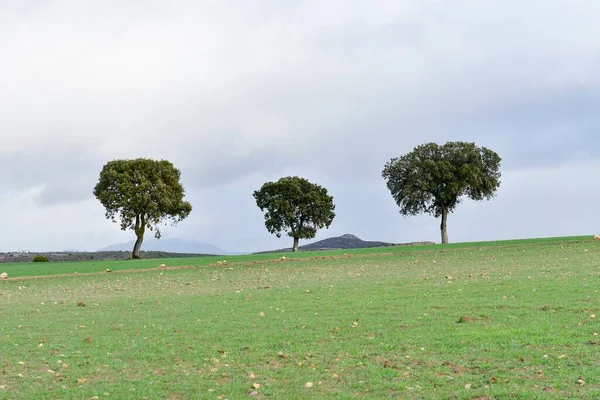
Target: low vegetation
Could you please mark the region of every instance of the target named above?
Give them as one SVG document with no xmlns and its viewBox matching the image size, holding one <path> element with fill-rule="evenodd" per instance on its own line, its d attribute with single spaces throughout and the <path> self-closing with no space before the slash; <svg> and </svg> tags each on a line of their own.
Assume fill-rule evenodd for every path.
<svg viewBox="0 0 600 400">
<path fill-rule="evenodd" d="M 539 240 L 400 247 L 348 251 L 285 253 L 285 260 L 275 254 L 248 256 L 106 262 L 31 264 L 6 264 L 10 278 L 0 282 L 3 316 L 0 328 L 0 398 L 119 398 L 222 399 L 259 398 L 365 398 L 490 399 L 513 398 L 595 399 L 600 397 L 600 297 L 598 293 L 600 246 L 589 237 Z M 46 275 L 46 279 L 30 279 L 24 275 Z"/>
<path fill-rule="evenodd" d="M 115 261 L 131 259 L 131 252 L 123 251 L 100 251 L 94 252 L 65 251 L 61 252 L 46 252 L 38 255 L 47 258 L 49 262 L 56 263 L 62 263 L 67 262 L 71 265 L 73 261 L 81 262 L 82 261 Z M 173 253 L 161 251 L 140 251 L 140 257 L 146 259 L 177 258 L 183 258 L 202 257 L 207 254 L 185 253 Z M 32 262 L 36 256 L 28 252 L 2 252 L 0 255 L 0 264 L 7 263 L 11 263 Z M 51 272 L 62 267 L 53 264 Z"/>
</svg>

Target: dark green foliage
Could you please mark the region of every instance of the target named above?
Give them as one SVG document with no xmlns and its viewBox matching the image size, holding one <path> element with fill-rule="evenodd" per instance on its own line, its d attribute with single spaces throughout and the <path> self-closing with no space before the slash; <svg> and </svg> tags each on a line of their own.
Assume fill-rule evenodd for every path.
<svg viewBox="0 0 600 400">
<path fill-rule="evenodd" d="M 501 159 L 497 153 L 484 147 L 477 147 L 474 143 L 458 142 L 448 142 L 441 146 L 435 143 L 428 143 L 417 147 L 411 152 L 398 158 L 391 159 L 385 166 L 382 174 L 393 197 L 400 208 L 400 213 L 404 215 L 415 215 L 421 213 L 428 213 L 436 217 L 442 217 L 442 242 L 446 243 L 445 226 L 447 214 L 452 212 L 464 197 L 479 201 L 493 198 L 500 183 L 500 165 Z"/>
<path fill-rule="evenodd" d="M 150 159 L 139 158 L 132 160 L 116 160 L 108 162 L 101 171 L 99 180 L 94 189 L 94 194 L 106 209 L 106 218 L 115 222 L 119 219 L 122 230 L 133 229 L 138 239 L 133 251 L 132 258 L 139 258 L 139 252 L 146 228 L 155 232 L 155 237 L 160 238 L 159 224 L 166 219 L 170 219 L 174 226 L 189 215 L 192 209 L 191 203 L 183 200 L 185 191 L 180 182 L 180 171 L 174 167 L 171 162 L 164 160 L 157 161 Z"/>
<path fill-rule="evenodd" d="M 287 232 L 288 236 L 294 238 L 294 245 L 293 250 L 297 251 L 299 238 L 307 239 L 314 238 L 318 229 L 329 227 L 335 217 L 333 199 L 326 189 L 303 178 L 295 177 L 285 177 L 276 182 L 268 182 L 263 185 L 260 190 L 255 191 L 253 195 L 256 200 L 257 205 L 262 211 L 266 210 L 265 217 L 265 226 L 269 232 L 281 237 L 282 232 Z"/>
<path fill-rule="evenodd" d="M 42 262 L 49 262 L 49 259 L 47 257 L 40 255 L 38 255 L 33 258 L 33 262 L 37 263 Z"/>
</svg>

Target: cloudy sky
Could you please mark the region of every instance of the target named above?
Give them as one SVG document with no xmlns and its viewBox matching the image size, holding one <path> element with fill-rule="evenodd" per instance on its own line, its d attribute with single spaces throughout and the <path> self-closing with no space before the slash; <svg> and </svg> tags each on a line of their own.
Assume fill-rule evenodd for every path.
<svg viewBox="0 0 600 400">
<path fill-rule="evenodd" d="M 319 232 L 317 239 L 350 232 L 364 239 L 397 242 L 421 240 L 439 241 L 439 221 L 429 216 L 402 218 L 380 175 L 385 162 L 428 141 L 468 140 L 497 151 L 502 158 L 502 183 L 495 200 L 479 203 L 465 201 L 448 220 L 450 241 L 465 241 L 600 233 L 600 25 L 598 0 L 326 0 L 180 0 L 0 1 L 0 250 L 92 250 L 134 238 L 104 218 L 104 209 L 91 193 L 103 164 L 111 159 L 145 157 L 169 159 L 178 167 L 194 210 L 177 228 L 165 228 L 163 237 L 206 241 L 230 251 L 256 251 L 292 245 L 288 238 L 278 239 L 268 233 L 251 193 L 265 182 L 296 174 L 327 187 L 335 199 L 337 216 L 330 229 Z"/>
</svg>

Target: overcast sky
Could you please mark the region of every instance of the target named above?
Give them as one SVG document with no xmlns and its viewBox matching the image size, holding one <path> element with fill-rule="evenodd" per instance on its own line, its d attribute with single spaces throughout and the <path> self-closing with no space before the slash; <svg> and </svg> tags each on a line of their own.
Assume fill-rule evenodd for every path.
<svg viewBox="0 0 600 400">
<path fill-rule="evenodd" d="M 425 142 L 472 141 L 495 150 L 502 158 L 502 183 L 495 200 L 478 203 L 466 201 L 448 218 L 450 242 L 600 233 L 600 23 L 599 0 L 371 0 L 324 0 L 24 1 L 0 1 L 0 250 L 93 250 L 134 238 L 104 217 L 104 209 L 91 193 L 103 164 L 111 159 L 145 157 L 169 159 L 178 167 L 194 212 L 176 228 L 165 228 L 163 237 L 205 241 L 230 251 L 257 251 L 292 245 L 289 238 L 278 239 L 268 233 L 251 193 L 265 182 L 296 174 L 326 187 L 334 197 L 337 216 L 329 230 L 319 231 L 317 239 L 351 232 L 364 239 L 397 242 L 440 240 L 439 221 L 430 216 L 402 218 L 380 175 L 385 163 Z"/>
</svg>

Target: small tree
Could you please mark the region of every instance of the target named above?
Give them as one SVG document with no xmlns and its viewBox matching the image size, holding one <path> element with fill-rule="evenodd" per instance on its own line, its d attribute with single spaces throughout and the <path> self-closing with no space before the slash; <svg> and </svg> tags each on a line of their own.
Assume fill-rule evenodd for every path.
<svg viewBox="0 0 600 400">
<path fill-rule="evenodd" d="M 34 257 L 33 260 L 34 263 L 45 262 L 49 262 L 49 260 L 46 256 L 40 255 L 38 255 Z"/>
<path fill-rule="evenodd" d="M 108 162 L 101 171 L 99 180 L 94 189 L 94 194 L 106 209 L 106 218 L 116 222 L 119 218 L 122 231 L 132 229 L 137 237 L 132 253 L 132 258 L 140 258 L 140 251 L 146 229 L 155 232 L 155 237 L 159 239 L 161 235 L 158 225 L 166 219 L 171 219 L 173 226 L 188 216 L 192 209 L 191 203 L 183 200 L 185 190 L 180 182 L 180 171 L 174 167 L 171 162 L 163 160 L 158 161 L 150 159 L 140 158 L 132 160 L 116 160 Z"/>
<path fill-rule="evenodd" d="M 400 213 L 406 216 L 426 213 L 442 218 L 440 227 L 442 243 L 448 243 L 447 224 L 447 217 L 465 197 L 479 201 L 493 198 L 500 183 L 500 174 L 499 170 L 501 159 L 497 153 L 484 147 L 477 147 L 474 143 L 458 142 L 448 142 L 441 146 L 435 143 L 428 143 L 417 147 L 411 152 L 398 158 L 393 158 L 385 165 L 382 175 L 387 182 L 387 186 L 400 209 Z"/>
<path fill-rule="evenodd" d="M 257 205 L 262 211 L 266 210 L 265 217 L 265 225 L 268 231 L 278 237 L 284 232 L 294 239 L 292 251 L 298 251 L 299 238 L 306 239 L 314 238 L 318 229 L 330 226 L 335 216 L 334 210 L 333 197 L 329 195 L 326 189 L 303 178 L 297 177 L 285 177 L 276 182 L 268 182 L 263 185 L 260 190 L 255 191 L 253 195 L 256 200 Z"/>
</svg>

